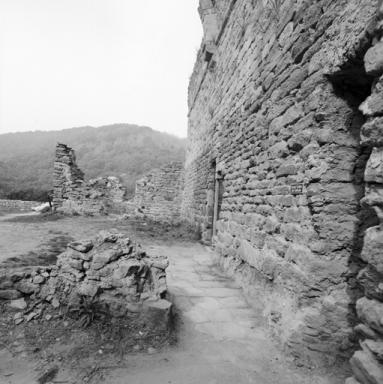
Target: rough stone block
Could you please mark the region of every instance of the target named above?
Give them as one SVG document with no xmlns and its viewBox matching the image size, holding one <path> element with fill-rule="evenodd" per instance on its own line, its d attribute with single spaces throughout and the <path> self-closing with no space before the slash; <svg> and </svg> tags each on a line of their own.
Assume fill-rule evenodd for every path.
<svg viewBox="0 0 383 384">
<path fill-rule="evenodd" d="M 172 303 L 166 300 L 162 299 L 160 300 L 148 300 L 144 302 L 143 307 L 143 315 L 147 322 L 148 321 L 150 325 L 156 327 L 157 329 L 168 330 L 171 324 L 172 316 Z"/>
<path fill-rule="evenodd" d="M 366 167 L 365 174 L 364 178 L 366 182 L 371 183 L 378 183 L 383 184 L 383 148 L 374 148 L 368 161 Z"/>
<path fill-rule="evenodd" d="M 22 293 L 16 290 L 12 289 L 8 289 L 4 290 L 0 290 L 0 299 L 7 300 L 14 300 L 22 297 L 23 296 Z"/>
<path fill-rule="evenodd" d="M 34 283 L 23 280 L 16 284 L 15 288 L 24 294 L 31 294 L 36 292 L 39 291 L 40 288 L 38 284 L 34 284 Z"/>
<path fill-rule="evenodd" d="M 356 351 L 350 361 L 351 367 L 357 380 L 364 384 L 379 384 L 383 383 L 383 367 L 369 354 L 363 351 Z"/>
<path fill-rule="evenodd" d="M 372 146 L 379 147 L 383 146 L 383 117 L 378 117 L 371 119 L 364 124 L 361 129 L 361 143 L 366 144 Z"/>
<path fill-rule="evenodd" d="M 77 241 L 69 243 L 68 246 L 69 247 L 79 252 L 84 253 L 88 252 L 89 251 L 93 248 L 93 244 L 92 241 L 88 240 L 84 240 L 82 241 Z"/>
<path fill-rule="evenodd" d="M 365 69 L 367 74 L 374 76 L 379 76 L 383 74 L 383 42 L 381 41 L 380 41 L 368 50 L 364 58 Z"/>
<path fill-rule="evenodd" d="M 364 322 L 371 328 L 383 335 L 383 303 L 379 302 L 375 300 L 370 300 L 364 297 L 357 301 L 356 306 L 357 313 L 359 318 Z"/>
<path fill-rule="evenodd" d="M 362 113 L 367 116 L 380 116 L 383 112 L 383 80 L 381 77 L 376 84 L 371 95 L 363 102 L 359 108 Z"/>
<path fill-rule="evenodd" d="M 380 227 L 371 227 L 366 230 L 364 241 L 364 246 L 361 254 L 361 258 L 365 261 L 372 265 L 379 273 L 383 273 L 383 232 Z"/>
<path fill-rule="evenodd" d="M 13 300 L 8 303 L 8 306 L 13 309 L 18 310 L 22 310 L 26 309 L 27 305 L 27 304 L 24 298 L 20 298 L 20 299 Z"/>
<path fill-rule="evenodd" d="M 373 354 L 376 359 L 381 363 L 383 363 L 383 342 L 381 339 L 380 341 L 372 340 L 366 339 L 368 340 L 364 340 L 361 344 L 364 350 L 365 349 L 366 349 Z"/>
<path fill-rule="evenodd" d="M 94 254 L 92 262 L 92 268 L 96 269 L 97 270 L 102 268 L 107 264 L 112 261 L 114 261 L 118 259 L 124 253 L 120 251 L 122 250 L 109 249 L 105 249 L 107 250 L 99 251 Z"/>
</svg>

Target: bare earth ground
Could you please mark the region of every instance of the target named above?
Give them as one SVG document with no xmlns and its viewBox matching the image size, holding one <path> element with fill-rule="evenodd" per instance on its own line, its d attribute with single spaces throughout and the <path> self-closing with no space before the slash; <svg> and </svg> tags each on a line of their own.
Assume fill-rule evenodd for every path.
<svg viewBox="0 0 383 384">
<path fill-rule="evenodd" d="M 169 296 L 176 306 L 176 328 L 177 342 L 172 338 L 163 343 L 145 339 L 141 331 L 126 345 L 126 349 L 116 351 L 116 345 L 122 345 L 114 336 L 112 330 L 115 325 L 111 323 L 108 331 L 101 335 L 96 343 L 89 339 L 90 332 L 97 332 L 97 326 L 87 332 L 75 328 L 75 323 L 68 319 L 64 321 L 53 313 L 50 322 L 31 324 L 30 328 L 42 326 L 47 328 L 41 330 L 42 335 L 48 334 L 51 338 L 49 344 L 34 336 L 35 345 L 31 345 L 31 340 L 22 328 L 11 329 L 0 341 L 0 383 L 8 384 L 59 383 L 160 384 L 230 384 L 234 383 L 275 384 L 343 384 L 345 375 L 341 369 L 335 371 L 325 370 L 319 371 L 297 368 L 292 360 L 285 356 L 270 337 L 261 315 L 249 307 L 239 287 L 219 270 L 214 261 L 214 254 L 207 248 L 191 240 L 191 233 L 186 233 L 184 228 L 174 228 L 164 225 L 147 224 L 141 221 L 124 221 L 114 217 L 98 218 L 64 218 L 27 216 L 21 217 L 8 214 L 0 218 L 0 263 L 4 266 L 51 264 L 70 240 L 92 237 L 100 230 L 114 228 L 129 235 L 141 243 L 148 252 L 162 253 L 170 258 L 168 273 Z"/>
</svg>

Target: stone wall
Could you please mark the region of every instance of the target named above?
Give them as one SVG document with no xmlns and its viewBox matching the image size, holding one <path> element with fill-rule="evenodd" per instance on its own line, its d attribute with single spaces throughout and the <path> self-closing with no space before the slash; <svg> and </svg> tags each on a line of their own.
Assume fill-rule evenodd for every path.
<svg viewBox="0 0 383 384">
<path fill-rule="evenodd" d="M 379 219 L 379 225 L 368 228 L 365 233 L 362 251 L 360 256 L 364 264 L 358 275 L 358 281 L 362 288 L 365 296 L 359 299 L 356 304 L 357 313 L 361 323 L 357 325 L 355 329 L 359 333 L 362 350 L 355 352 L 351 360 L 351 365 L 357 382 L 362 384 L 383 383 L 383 250 L 383 120 L 383 92 L 383 41 L 381 37 L 383 21 L 383 6 L 379 5 L 378 16 L 380 21 L 376 28 L 372 46 L 367 52 L 364 58 L 366 72 L 375 78 L 371 95 L 361 104 L 360 109 L 366 117 L 366 121 L 361 130 L 361 144 L 371 149 L 371 154 L 368 160 L 364 174 L 365 185 L 365 196 L 362 200 L 362 204 L 374 209 Z M 356 383 L 351 378 L 348 384 Z"/>
<path fill-rule="evenodd" d="M 72 309 L 78 307 L 84 300 L 117 317 L 124 316 L 128 313 L 141 313 L 155 322 L 154 326 L 167 328 L 170 320 L 171 304 L 165 300 L 167 288 L 165 271 L 168 265 L 168 261 L 166 257 L 148 254 L 134 241 L 121 234 L 102 231 L 93 239 L 76 241 L 69 244 L 66 251 L 59 256 L 56 265 L 44 267 L 28 267 L 11 270 L 0 270 L 0 299 L 9 301 L 18 300 L 14 305 L 20 304 L 20 299 L 24 303 L 23 307 L 29 306 L 33 310 L 27 310 L 24 318 L 17 317 L 17 323 L 39 317 L 45 305 L 51 305 L 55 308 L 62 306 Z"/>
<path fill-rule="evenodd" d="M 93 180 L 85 181 L 84 174 L 76 164 L 76 158 L 74 150 L 63 144 L 58 144 L 56 148 L 56 154 L 54 166 L 54 184 L 53 207 L 55 211 L 67 214 L 92 215 L 106 214 L 110 212 L 124 212 L 125 207 L 124 202 L 125 190 L 116 177 L 101 177 Z"/>
<path fill-rule="evenodd" d="M 138 214 L 143 215 L 153 220 L 174 222 L 180 219 L 180 213 L 182 196 L 183 180 L 183 163 L 174 162 L 157 169 L 153 170 L 137 181 L 133 204 Z"/>
<path fill-rule="evenodd" d="M 42 202 L 30 201 L 14 200 L 0 199 L 0 208 L 3 207 L 9 209 L 15 209 L 25 211 L 31 211 L 33 207 L 41 206 Z"/>
<path fill-rule="evenodd" d="M 202 42 L 189 87 L 189 123 L 182 216 L 198 226 L 205 240 L 210 240 L 215 226 L 214 244 L 223 266 L 236 275 L 250 295 L 263 304 L 263 310 L 274 333 L 296 357 L 309 363 L 320 358 L 332 363 L 338 357 L 348 357 L 355 346 L 354 327 L 356 323 L 355 302 L 363 294 L 356 276 L 364 266 L 361 255 L 365 229 L 376 224 L 376 217 L 368 207 L 361 207 L 359 203 L 364 194 L 364 170 L 372 149 L 360 143 L 360 130 L 366 119 L 357 108 L 369 96 L 374 77 L 364 71 L 363 57 L 373 42 L 372 35 L 376 22 L 376 0 L 260 1 L 244 0 L 220 1 L 201 2 L 200 11 L 209 8 L 210 17 L 201 16 L 210 35 Z M 374 149 L 373 160 L 380 157 L 379 149 Z M 375 100 L 370 108 L 378 108 L 380 101 Z M 217 223 L 213 224 L 214 210 L 217 214 Z M 369 230 L 368 235 L 374 235 L 377 230 Z"/>
</svg>

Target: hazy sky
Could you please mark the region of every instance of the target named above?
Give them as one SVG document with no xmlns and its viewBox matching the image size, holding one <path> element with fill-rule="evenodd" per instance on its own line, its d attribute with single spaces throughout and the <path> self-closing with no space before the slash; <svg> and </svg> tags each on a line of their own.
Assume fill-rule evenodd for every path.
<svg viewBox="0 0 383 384">
<path fill-rule="evenodd" d="M 0 133 L 33 130 L 54 130 L 86 125 L 96 126 L 114 123 L 134 123 L 186 137 L 187 121 L 187 89 L 188 81 L 202 36 L 202 29 L 197 10 L 199 0 L 0 0 Z"/>
</svg>

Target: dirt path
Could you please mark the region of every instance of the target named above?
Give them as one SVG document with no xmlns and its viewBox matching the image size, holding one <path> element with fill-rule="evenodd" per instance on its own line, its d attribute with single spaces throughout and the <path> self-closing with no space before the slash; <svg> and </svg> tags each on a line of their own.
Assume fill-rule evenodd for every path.
<svg viewBox="0 0 383 384">
<path fill-rule="evenodd" d="M 150 236 L 139 239 L 148 252 L 160 253 L 169 256 L 168 283 L 170 296 L 178 312 L 178 344 L 161 351 L 149 353 L 145 352 L 125 356 L 124 361 L 103 372 L 104 383 L 113 384 L 270 384 L 343 384 L 344 379 L 327 373 L 302 370 L 294 367 L 293 363 L 287 360 L 270 337 L 261 314 L 249 307 L 239 287 L 229 278 L 224 275 L 215 264 L 214 255 L 209 249 L 197 243 L 170 239 L 154 240 Z M 111 219 L 67 218 L 59 221 L 26 223 L 0 222 L 0 247 L 3 258 L 23 252 L 27 243 L 29 248 L 59 233 L 76 238 L 86 237 L 94 234 L 97 230 L 115 227 L 128 233 L 137 228 L 133 226 L 129 229 L 126 224 Z M 37 383 L 30 378 L 36 377 L 33 362 L 25 353 L 13 357 L 0 344 L 0 383 L 14 384 Z M 78 383 L 71 372 L 61 369 L 56 382 Z"/>
</svg>

